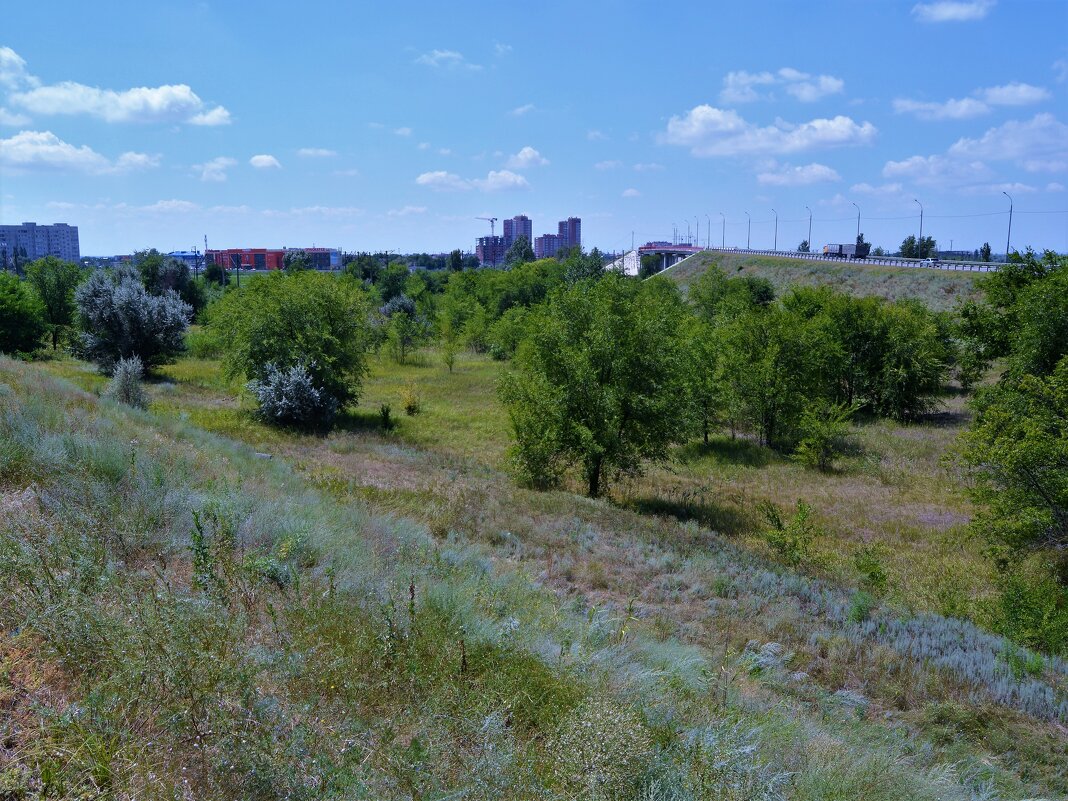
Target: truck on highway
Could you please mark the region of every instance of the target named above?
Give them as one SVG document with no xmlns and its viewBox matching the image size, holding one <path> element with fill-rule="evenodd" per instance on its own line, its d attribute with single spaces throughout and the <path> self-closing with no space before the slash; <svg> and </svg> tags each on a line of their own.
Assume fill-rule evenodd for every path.
<svg viewBox="0 0 1068 801">
<path fill-rule="evenodd" d="M 865 258 L 869 255 L 871 247 L 870 243 L 864 243 L 860 244 L 826 244 L 823 248 L 823 256 L 839 258 L 856 258 L 861 259 Z"/>
</svg>

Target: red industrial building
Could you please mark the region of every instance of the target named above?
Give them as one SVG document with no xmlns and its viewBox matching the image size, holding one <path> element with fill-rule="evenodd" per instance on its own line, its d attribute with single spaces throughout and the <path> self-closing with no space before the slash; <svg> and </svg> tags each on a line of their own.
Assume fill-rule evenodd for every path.
<svg viewBox="0 0 1068 801">
<path fill-rule="evenodd" d="M 229 269 L 258 270 L 279 270 L 284 268 L 283 261 L 286 253 L 291 250 L 303 250 L 311 259 L 313 268 L 321 270 L 340 269 L 340 253 L 337 249 L 312 247 L 295 249 L 235 248 L 207 251 L 207 261 Z"/>
</svg>

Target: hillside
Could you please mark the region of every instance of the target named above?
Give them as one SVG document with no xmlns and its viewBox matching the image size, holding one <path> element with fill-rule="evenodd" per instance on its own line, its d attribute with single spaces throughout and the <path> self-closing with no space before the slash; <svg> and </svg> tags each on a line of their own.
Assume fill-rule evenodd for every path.
<svg viewBox="0 0 1068 801">
<path fill-rule="evenodd" d="M 491 398 L 494 364 L 466 355 L 452 377 L 439 366 L 374 366 L 363 405 L 335 435 L 318 436 L 268 429 L 248 416 L 213 362 L 183 359 L 149 388 L 153 410 L 143 414 L 96 399 L 101 380 L 87 364 L 66 360 L 39 367 L 0 361 L 1 622 L 5 631 L 0 693 L 12 710 L 0 759 L 1 786 L 79 790 L 106 787 L 117 797 L 169 797 L 183 786 L 198 797 L 318 797 L 429 798 L 464 788 L 467 798 L 574 798 L 590 775 L 600 775 L 610 797 L 673 799 L 951 799 L 1051 797 L 1065 793 L 1065 664 L 1026 655 L 965 622 L 878 604 L 858 612 L 856 590 L 838 580 L 786 570 L 745 539 L 731 540 L 707 527 L 713 518 L 678 513 L 678 504 L 717 506 L 693 484 L 673 489 L 656 476 L 668 506 L 645 503 L 638 487 L 611 501 L 521 490 L 471 438 L 501 439 L 502 420 L 472 412 Z M 787 465 L 762 465 L 724 445 L 686 458 L 764 483 L 793 475 Z M 428 409 L 389 433 L 377 429 L 373 405 L 415 380 Z M 886 454 L 887 488 L 919 453 Z M 436 426 L 453 429 L 452 437 L 427 450 Z M 469 409 L 445 411 L 458 397 L 471 397 Z M 46 370 L 72 377 L 84 390 L 46 375 Z M 454 387 L 440 399 L 429 393 L 434 385 Z M 872 446 L 895 433 L 873 430 Z"/>
<path fill-rule="evenodd" d="M 711 265 L 716 264 L 730 275 L 752 275 L 768 279 L 780 295 L 791 286 L 829 286 L 859 296 L 873 295 L 887 299 L 917 298 L 936 310 L 949 310 L 964 299 L 977 297 L 973 282 L 983 274 L 976 273 L 890 267 L 854 262 L 821 262 L 743 254 L 706 252 L 696 255 L 662 273 L 684 289 Z"/>
</svg>

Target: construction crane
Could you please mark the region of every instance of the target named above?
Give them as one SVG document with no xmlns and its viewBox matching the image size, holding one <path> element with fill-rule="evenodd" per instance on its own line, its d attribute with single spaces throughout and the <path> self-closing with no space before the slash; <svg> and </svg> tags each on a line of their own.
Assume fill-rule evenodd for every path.
<svg viewBox="0 0 1068 801">
<path fill-rule="evenodd" d="M 494 217 L 475 217 L 478 219 L 490 222 L 491 226 L 491 236 L 495 236 L 495 223 L 498 218 Z"/>
</svg>

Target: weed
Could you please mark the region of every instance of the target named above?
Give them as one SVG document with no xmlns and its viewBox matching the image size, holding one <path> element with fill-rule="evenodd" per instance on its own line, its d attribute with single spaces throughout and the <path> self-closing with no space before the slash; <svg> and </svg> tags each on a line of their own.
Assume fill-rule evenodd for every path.
<svg viewBox="0 0 1068 801">
<path fill-rule="evenodd" d="M 768 526 L 763 533 L 763 537 L 770 547 L 790 566 L 800 565 L 809 555 L 812 543 L 817 535 L 817 528 L 811 520 L 812 508 L 802 500 L 798 500 L 796 515 L 788 522 L 784 522 L 777 507 L 769 502 L 762 504 L 761 511 Z"/>
</svg>

